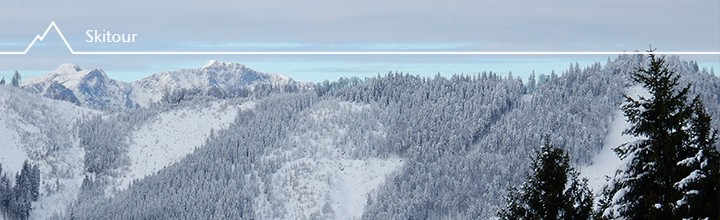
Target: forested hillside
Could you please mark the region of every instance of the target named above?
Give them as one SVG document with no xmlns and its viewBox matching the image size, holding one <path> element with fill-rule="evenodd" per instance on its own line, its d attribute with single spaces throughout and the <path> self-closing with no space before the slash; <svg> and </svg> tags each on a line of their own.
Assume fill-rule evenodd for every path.
<svg viewBox="0 0 720 220">
<path fill-rule="evenodd" d="M 427 78 L 401 73 L 393 73 L 369 79 L 342 79 L 336 82 L 319 83 L 311 92 L 281 92 L 257 101 L 256 108 L 240 113 L 228 129 L 216 132 L 205 145 L 187 157 L 152 176 L 136 182 L 126 190 L 110 198 L 83 198 L 71 213 L 77 218 L 97 218 L 103 216 L 116 216 L 120 218 L 267 218 L 277 219 L 338 218 L 394 219 L 453 218 L 490 218 L 498 209 L 506 188 L 518 183 L 530 161 L 529 154 L 539 146 L 543 135 L 551 135 L 553 143 L 567 150 L 574 165 L 584 166 L 594 164 L 593 158 L 604 147 L 614 115 L 620 107 L 623 92 L 632 85 L 629 74 L 648 61 L 642 56 L 621 56 L 604 64 L 597 63 L 584 68 L 574 64 L 560 74 L 532 75 L 530 80 L 490 73 Z M 668 63 L 682 75 L 682 82 L 695 84 L 693 92 L 703 96 L 711 113 L 720 114 L 718 106 L 719 79 L 706 70 L 699 70 L 696 63 L 669 58 Z M 362 197 L 366 200 L 352 212 L 346 211 L 349 203 L 334 194 L 349 196 L 354 192 L 343 191 L 343 175 L 368 176 L 362 172 L 367 167 L 386 176 L 385 181 L 367 181 L 353 184 L 358 187 L 369 184 Z M 717 117 L 712 124 L 718 125 Z"/>
<path fill-rule="evenodd" d="M 13 190 L 18 185 L 26 185 L 19 175 L 28 176 L 24 173 L 31 173 L 39 175 L 38 194 L 31 206 L 24 207 L 29 213 L 31 217 L 42 218 L 47 218 L 53 213 L 62 213 L 78 194 L 83 174 L 83 167 L 82 160 L 84 153 L 79 144 L 79 139 L 76 130 L 76 122 L 83 116 L 102 114 L 96 111 L 77 107 L 70 103 L 48 99 L 37 95 L 27 93 L 16 86 L 9 86 L 0 85 L 0 149 L 0 165 L 2 169 L 1 179 L 5 176 L 7 181 L 1 181 L 0 193 L 3 197 L 3 216 L 13 216 L 10 212 L 17 212 L 21 210 L 7 211 L 14 199 L 23 198 L 20 192 L 28 190 Z M 29 167 L 36 168 L 38 172 L 27 172 Z"/>
<path fill-rule="evenodd" d="M 13 174 L 20 171 L 24 161 L 37 166 L 41 174 L 38 200 L 32 203 L 29 218 L 36 219 L 288 219 L 483 219 L 494 217 L 502 206 L 507 187 L 518 186 L 525 179 L 532 155 L 543 143 L 543 137 L 549 136 L 553 146 L 567 153 L 569 166 L 581 168 L 580 177 L 589 177 L 594 196 L 599 196 L 603 186 L 610 184 L 605 176 L 614 174 L 610 167 L 621 167 L 623 162 L 602 156 L 626 139 L 618 139 L 626 125 L 619 108 L 625 101 L 623 95 L 644 92 L 630 79 L 631 73 L 648 64 L 648 58 L 640 55 L 624 55 L 585 67 L 573 63 L 565 70 L 542 74 L 531 74 L 528 79 L 488 72 L 447 76 L 423 77 L 401 72 L 392 72 L 367 79 L 347 78 L 314 84 L 298 83 L 280 75 L 260 73 L 238 64 L 212 62 L 202 69 L 162 73 L 132 84 L 140 96 L 124 94 L 141 105 L 128 108 L 99 108 L 103 112 L 83 108 L 88 96 L 78 102 L 58 95 L 82 92 L 61 79 L 71 78 L 79 85 L 89 84 L 79 68 L 72 74 L 54 74 L 51 81 L 35 80 L 45 93 L 39 94 L 8 86 L 0 86 L 1 113 L 0 138 L 3 142 L 0 161 L 4 173 Z M 668 67 L 680 74 L 680 85 L 692 84 L 689 96 L 701 95 L 716 129 L 720 123 L 720 78 L 693 62 L 667 57 Z M 56 84 L 72 89 L 61 93 L 50 88 Z M 239 82 L 225 84 L 225 78 Z"/>
</svg>

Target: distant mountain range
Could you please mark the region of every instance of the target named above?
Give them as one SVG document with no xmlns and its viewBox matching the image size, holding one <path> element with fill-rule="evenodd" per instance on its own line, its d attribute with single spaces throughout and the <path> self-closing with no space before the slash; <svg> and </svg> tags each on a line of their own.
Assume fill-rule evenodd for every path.
<svg viewBox="0 0 720 220">
<path fill-rule="evenodd" d="M 203 91 L 214 89 L 230 93 L 240 90 L 253 91 L 260 86 L 282 87 L 290 85 L 302 87 L 303 83 L 299 83 L 284 75 L 259 72 L 237 63 L 229 63 L 212 60 L 200 69 L 183 69 L 158 73 L 134 82 L 128 83 L 112 79 L 101 69 L 84 69 L 74 64 L 63 64 L 49 73 L 24 81 L 22 87 L 26 89 L 52 99 L 67 101 L 77 105 L 97 109 L 117 109 L 145 107 L 161 100 L 164 94 L 181 89 L 198 89 Z"/>
</svg>

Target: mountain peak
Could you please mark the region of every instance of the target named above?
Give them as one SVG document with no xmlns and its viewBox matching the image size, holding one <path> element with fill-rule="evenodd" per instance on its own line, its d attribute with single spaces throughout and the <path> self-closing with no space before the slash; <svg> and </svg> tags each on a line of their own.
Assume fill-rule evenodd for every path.
<svg viewBox="0 0 720 220">
<path fill-rule="evenodd" d="M 110 79 L 103 70 L 98 68 L 90 69 L 83 69 L 76 65 L 72 64 L 62 64 L 49 73 L 32 78 L 24 82 L 22 86 L 27 89 L 43 95 L 43 96 L 55 99 L 69 101 L 76 104 L 97 109 L 115 108 L 116 107 L 131 108 L 135 105 L 127 96 L 130 91 L 130 85 Z"/>
<path fill-rule="evenodd" d="M 44 77 L 38 77 L 38 81 L 54 81 L 58 82 L 67 86 L 73 86 L 91 78 L 108 78 L 106 74 L 103 70 L 98 68 L 92 69 L 84 69 L 74 64 L 70 64 L 66 63 L 59 66 L 53 71 Z"/>
<path fill-rule="evenodd" d="M 244 65 L 237 63 L 227 62 L 223 62 L 216 60 L 209 60 L 207 64 L 203 66 L 203 69 L 208 69 L 220 67 L 237 67 L 244 68 Z"/>
<path fill-rule="evenodd" d="M 66 85 L 67 86 L 73 86 L 79 83 L 85 75 L 93 71 L 84 70 L 77 65 L 73 64 L 66 63 L 59 66 L 54 70 L 46 74 L 35 77 L 23 82 L 24 85 L 45 84 L 54 82 Z M 100 69 L 96 69 L 95 71 Z"/>
<path fill-rule="evenodd" d="M 210 67 L 215 65 L 219 65 L 220 62 L 216 60 L 210 60 L 207 64 L 202 67 L 205 68 Z"/>
<path fill-rule="evenodd" d="M 59 73 L 70 73 L 79 72 L 83 70 L 78 66 L 74 64 L 64 63 L 66 64 L 62 64 L 55 69 L 54 72 Z"/>
</svg>

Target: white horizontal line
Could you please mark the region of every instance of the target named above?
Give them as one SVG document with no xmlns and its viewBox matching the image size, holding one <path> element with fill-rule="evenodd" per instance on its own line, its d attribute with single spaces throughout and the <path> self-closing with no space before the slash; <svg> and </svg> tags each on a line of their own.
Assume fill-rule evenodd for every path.
<svg viewBox="0 0 720 220">
<path fill-rule="evenodd" d="M 71 54 L 80 55 L 618 55 L 622 54 L 629 55 L 636 55 L 640 54 L 645 55 L 653 54 L 664 55 L 720 55 L 720 52 L 667 52 L 657 51 L 649 52 L 643 51 L 621 52 L 590 52 L 584 51 L 580 52 L 568 51 L 528 51 L 506 52 L 452 51 L 416 51 L 412 52 L 392 51 L 280 51 L 276 52 L 260 51 L 228 52 L 212 52 L 204 51 L 200 52 L 184 51 L 164 52 L 166 51 L 128 52 L 85 52 L 75 51 Z"/>
<path fill-rule="evenodd" d="M 653 54 L 672 55 L 720 55 L 720 51 L 710 52 L 703 52 L 691 51 L 687 52 L 637 51 L 624 51 L 620 52 L 616 51 L 595 52 L 591 51 L 525 51 L 503 52 L 462 51 L 280 51 L 276 52 L 262 51 L 221 52 L 209 51 L 196 52 L 194 51 L 144 51 L 92 52 L 74 51 L 66 39 L 57 25 L 53 20 L 42 35 L 37 35 L 30 43 L 24 51 L 20 52 L 0 52 L 0 55 L 22 55 L 27 54 L 37 41 L 43 41 L 52 28 L 54 29 L 62 39 L 69 52 L 74 55 L 618 55 L 622 54 L 629 55 L 636 55 L 640 54 L 645 55 Z"/>
</svg>

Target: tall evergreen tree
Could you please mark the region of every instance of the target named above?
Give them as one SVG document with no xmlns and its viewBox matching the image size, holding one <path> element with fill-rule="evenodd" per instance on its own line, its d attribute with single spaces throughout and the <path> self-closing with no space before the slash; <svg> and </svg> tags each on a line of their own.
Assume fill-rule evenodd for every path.
<svg viewBox="0 0 720 220">
<path fill-rule="evenodd" d="M 638 99 L 625 95 L 627 103 L 621 107 L 632 126 L 623 133 L 642 138 L 637 141 L 621 145 L 615 149 L 620 158 L 630 158 L 628 166 L 621 172 L 619 177 L 604 198 L 619 198 L 614 201 L 607 201 L 606 217 L 613 218 L 640 219 L 680 219 L 696 212 L 699 205 L 690 205 L 695 192 L 690 185 L 698 186 L 703 184 L 688 184 L 690 179 L 696 179 L 695 168 L 704 169 L 709 174 L 718 172 L 710 164 L 719 162 L 706 160 L 705 165 L 694 164 L 684 159 L 693 158 L 698 154 L 711 155 L 715 152 L 715 141 L 709 126 L 709 116 L 702 111 L 702 103 L 697 99 L 691 105 L 687 103 L 690 84 L 679 89 L 679 76 L 667 68 L 663 57 L 659 58 L 651 54 L 649 69 L 641 68 L 632 75 L 632 79 L 649 91 L 650 97 L 639 97 Z M 717 186 L 714 193 L 711 189 L 707 189 L 710 196 L 717 195 Z M 717 204 L 713 209 L 718 210 Z"/>
<path fill-rule="evenodd" d="M 78 197 L 83 199 L 84 200 L 90 200 L 101 195 L 102 195 L 102 188 L 100 183 L 96 182 L 97 181 L 91 177 L 93 176 L 90 176 L 86 175 L 83 180 L 81 184 L 80 191 Z"/>
<path fill-rule="evenodd" d="M 5 85 L 6 82 L 5 81 L 4 76 L 1 80 L 0 78 L 0 85 Z"/>
<path fill-rule="evenodd" d="M 10 189 L 9 181 L 5 174 L 2 171 L 2 164 L 0 164 L 0 213 L 3 217 L 7 217 L 7 215 L 6 214 L 9 208 L 9 194 L 11 187 Z"/>
<path fill-rule="evenodd" d="M 15 71 L 13 76 L 11 80 L 11 85 L 15 87 L 19 87 L 21 82 L 21 77 L 18 71 Z"/>
<path fill-rule="evenodd" d="M 687 150 L 682 152 L 690 153 L 680 158 L 681 160 L 677 163 L 679 171 L 686 176 L 673 185 L 679 190 L 681 198 L 675 202 L 677 212 L 681 217 L 686 218 L 702 219 L 708 217 L 712 219 L 720 219 L 720 174 L 720 155 L 715 146 L 717 139 L 717 131 L 711 127 L 711 116 L 705 111 L 701 98 L 697 97 L 693 100 L 693 114 L 689 121 L 690 129 L 689 127 L 690 138 L 688 143 L 686 143 Z"/>
<path fill-rule="evenodd" d="M 39 189 L 39 180 L 40 174 L 37 166 L 31 166 L 29 162 L 25 161 L 20 172 L 15 175 L 15 183 L 14 187 L 11 187 L 9 178 L 0 172 L 0 211 L 6 218 L 13 219 L 27 219 L 32 208 L 31 202 L 37 200 Z"/>
<path fill-rule="evenodd" d="M 526 91 L 527 93 L 531 93 L 535 90 L 536 86 L 536 81 L 535 72 L 533 71 L 528 78 L 527 86 L 526 87 Z"/>
<path fill-rule="evenodd" d="M 588 179 L 579 179 L 579 172 L 575 171 L 570 171 L 570 182 L 564 194 L 565 202 L 561 214 L 562 219 L 569 220 L 589 219 L 593 214 L 593 207 L 594 197 L 592 192 L 588 186 Z"/>
<path fill-rule="evenodd" d="M 13 200 L 13 191 L 12 191 L 10 178 L 5 174 L 1 174 L 3 175 L 0 175 L 0 212 L 2 212 L 2 215 L 7 217 L 10 211 L 12 202 Z"/>
<path fill-rule="evenodd" d="M 498 216 L 502 219 L 574 219 L 581 216 L 584 217 L 591 216 L 592 212 L 592 198 L 590 191 L 587 187 L 586 181 L 578 182 L 577 175 L 573 170 L 569 163 L 569 158 L 566 152 L 562 149 L 551 145 L 549 136 L 546 136 L 540 151 L 536 152 L 536 157 L 532 159 L 531 166 L 532 173 L 528 175 L 527 181 L 518 189 L 511 188 L 507 199 L 508 206 L 498 212 Z"/>
<path fill-rule="evenodd" d="M 33 165 L 28 174 L 29 176 L 29 181 L 31 196 L 32 201 L 37 201 L 38 197 L 39 197 L 40 181 L 40 171 L 38 166 L 37 165 Z"/>
<path fill-rule="evenodd" d="M 35 200 L 33 199 L 32 178 L 32 168 L 28 161 L 25 161 L 19 174 L 16 175 L 16 183 L 14 189 L 14 204 L 12 208 L 14 217 L 20 219 L 27 219 L 32 208 L 30 203 Z"/>
</svg>

